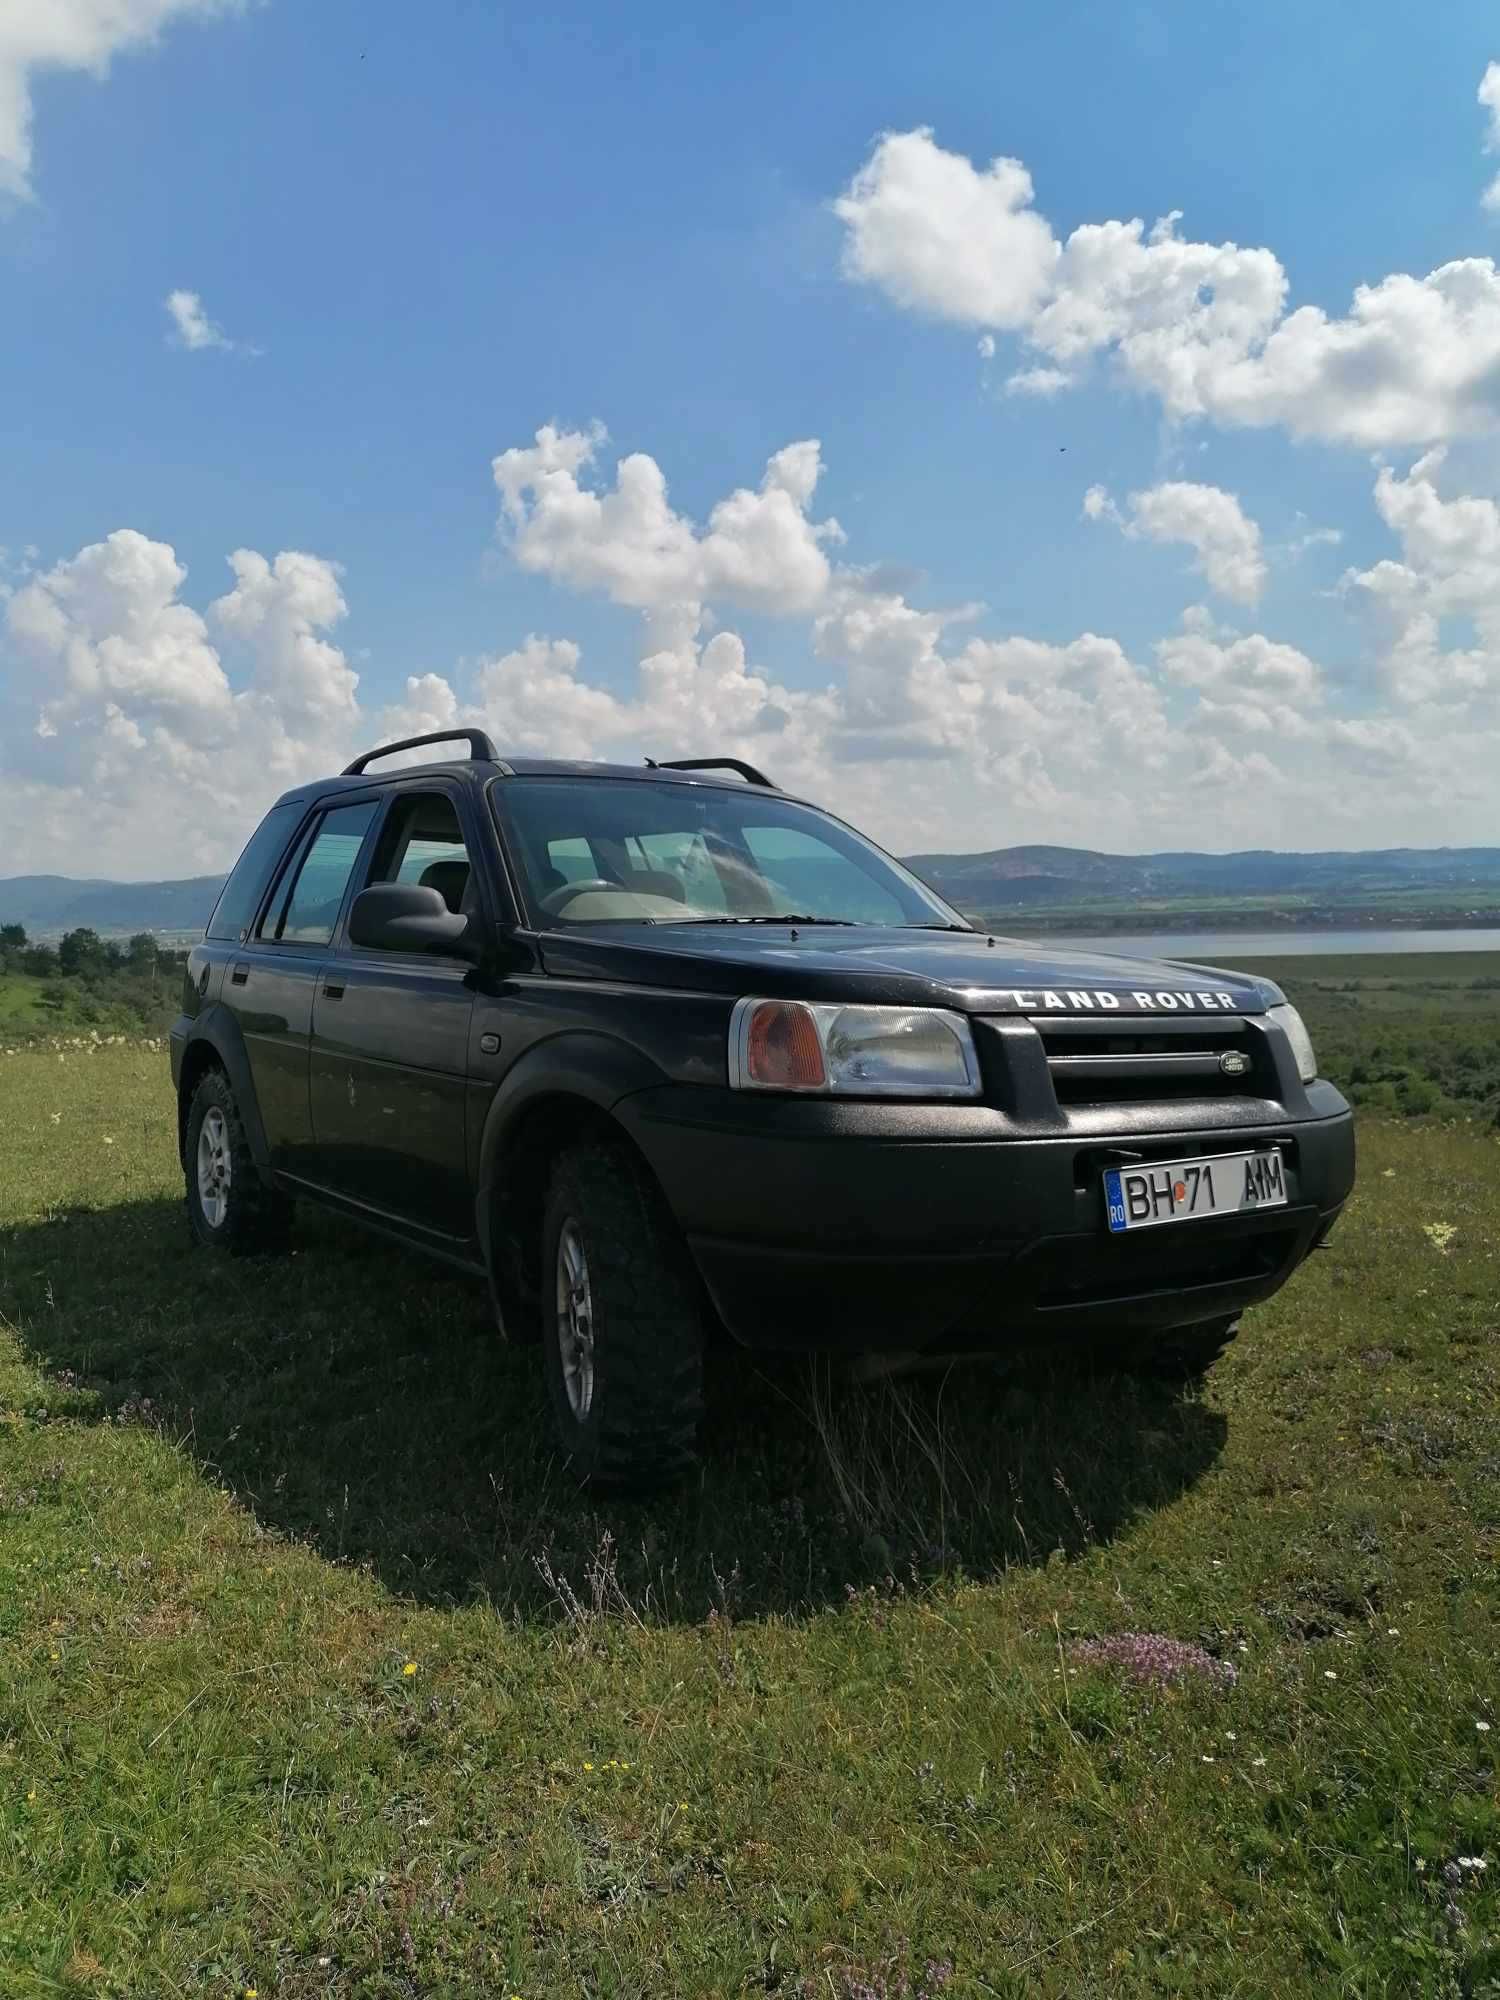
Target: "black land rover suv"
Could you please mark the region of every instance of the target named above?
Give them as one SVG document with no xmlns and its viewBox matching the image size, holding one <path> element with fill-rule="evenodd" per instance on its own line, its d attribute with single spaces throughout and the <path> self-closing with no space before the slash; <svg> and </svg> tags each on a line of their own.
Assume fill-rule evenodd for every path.
<svg viewBox="0 0 1500 2000">
<path fill-rule="evenodd" d="M 1223 1347 L 1244 1307 L 1269 1297 L 1329 1231 L 1354 1181 L 1352 1118 L 1277 987 L 1251 976 L 1008 941 L 975 930 L 912 875 L 845 825 L 733 760 L 623 767 L 501 758 L 481 731 L 459 731 L 385 747 L 274 804 L 234 869 L 189 968 L 170 1042 L 190 1224 L 201 1243 L 243 1252 L 284 1242 L 294 1198 L 317 1200 L 487 1277 L 505 1329 L 538 1330 L 561 1439 L 580 1477 L 607 1482 L 663 1478 L 690 1460 L 700 1408 L 704 1338 L 717 1320 L 745 1343 L 943 1355 L 990 1350 L 1013 1339 L 1102 1344 L 1161 1367 L 1200 1369 Z M 377 758 L 458 736 L 471 759 L 370 773 Z"/>
</svg>

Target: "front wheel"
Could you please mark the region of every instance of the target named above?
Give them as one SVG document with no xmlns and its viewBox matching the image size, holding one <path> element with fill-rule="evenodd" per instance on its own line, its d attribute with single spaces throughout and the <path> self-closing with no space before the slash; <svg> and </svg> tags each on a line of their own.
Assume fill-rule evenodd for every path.
<svg viewBox="0 0 1500 2000">
<path fill-rule="evenodd" d="M 187 1213 L 192 1234 L 201 1245 L 235 1254 L 280 1250 L 287 1244 L 292 1204 L 260 1179 L 230 1081 L 221 1069 L 209 1069 L 198 1082 L 191 1099 L 186 1126 L 184 1156 Z"/>
<path fill-rule="evenodd" d="M 695 1274 L 661 1195 L 635 1160 L 621 1149 L 596 1145 L 570 1149 L 555 1166 L 544 1219 L 542 1254 L 542 1320 L 544 1369 L 559 1438 L 580 1481 L 599 1487 L 657 1487 L 680 1477 L 694 1462 L 703 1398 L 704 1309 Z"/>
</svg>

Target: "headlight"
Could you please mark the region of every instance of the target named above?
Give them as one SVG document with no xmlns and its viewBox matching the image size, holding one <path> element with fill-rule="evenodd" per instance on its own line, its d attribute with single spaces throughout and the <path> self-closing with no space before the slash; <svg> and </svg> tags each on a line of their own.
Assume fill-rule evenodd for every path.
<svg viewBox="0 0 1500 2000">
<path fill-rule="evenodd" d="M 737 1002 L 731 1020 L 727 1058 L 731 1088 L 831 1095 L 930 1098 L 978 1098 L 980 1091 L 978 1062 L 969 1026 L 962 1016 L 942 1010 L 745 998 Z"/>
<path fill-rule="evenodd" d="M 1297 1009 L 1291 1005 L 1283 1003 L 1268 1008 L 1267 1019 L 1276 1024 L 1287 1037 L 1296 1060 L 1300 1079 L 1305 1083 L 1314 1080 L 1318 1073 L 1317 1062 L 1310 1036 Z"/>
</svg>

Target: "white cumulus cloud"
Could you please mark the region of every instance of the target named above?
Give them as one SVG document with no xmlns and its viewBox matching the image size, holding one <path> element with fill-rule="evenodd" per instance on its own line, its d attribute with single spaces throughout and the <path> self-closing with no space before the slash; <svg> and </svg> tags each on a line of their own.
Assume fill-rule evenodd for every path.
<svg viewBox="0 0 1500 2000">
<path fill-rule="evenodd" d="M 177 289 L 170 292 L 164 302 L 164 308 L 172 324 L 171 340 L 190 351 L 209 349 L 232 350 L 236 345 L 207 314 L 200 295 L 196 291 Z"/>
<path fill-rule="evenodd" d="M 1129 494 L 1123 513 L 1100 485 L 1088 489 L 1082 507 L 1087 518 L 1113 520 L 1128 537 L 1188 545 L 1196 552 L 1195 567 L 1218 593 L 1242 604 L 1255 604 L 1265 585 L 1267 570 L 1258 524 L 1245 515 L 1236 497 L 1216 486 L 1174 480 Z"/>
<path fill-rule="evenodd" d="M 4 0 L 0 7 L 0 193 L 24 200 L 32 194 L 33 136 L 32 84 L 36 74 L 51 70 L 80 71 L 102 79 L 115 53 L 150 41 L 173 20 L 232 11 L 239 0 Z"/>
<path fill-rule="evenodd" d="M 1059 250 L 1049 225 L 1034 211 L 1032 177 L 1018 160 L 997 157 L 984 170 L 936 145 L 929 128 L 884 135 L 833 209 L 847 226 L 843 266 L 850 277 L 877 285 L 899 303 L 944 318 L 989 328 L 1014 329 L 1028 324 L 1048 293 Z"/>
<path fill-rule="evenodd" d="M 1484 149 L 1489 152 L 1500 152 L 1500 62 L 1491 61 L 1486 68 L 1477 93 L 1479 103 L 1487 110 L 1489 122 Z M 1483 208 L 1493 213 L 1500 213 L 1500 173 L 1488 185 L 1481 198 Z"/>
<path fill-rule="evenodd" d="M 1481 495 L 1442 496 L 1439 483 L 1446 457 L 1440 448 L 1421 457 L 1403 478 L 1387 466 L 1378 472 L 1374 497 L 1378 513 L 1400 542 L 1401 555 L 1347 574 L 1343 583 L 1353 602 L 1370 610 L 1381 638 L 1381 668 L 1392 695 L 1403 701 L 1465 705 L 1477 695 L 1500 694 L 1500 506 L 1493 497 Z M 1444 621 L 1452 626 L 1445 643 Z"/>
<path fill-rule="evenodd" d="M 1140 219 L 1085 223 L 1061 241 L 1032 202 L 1032 180 L 1019 162 L 1001 159 L 984 170 L 939 145 L 928 127 L 882 137 L 834 207 L 845 225 L 844 270 L 901 306 L 962 325 L 1020 335 L 1026 359 L 1008 384 L 1015 393 L 1057 394 L 1098 358 L 1112 359 L 1127 384 L 1157 396 L 1169 417 L 1246 427 L 1282 426 L 1293 434 L 1371 447 L 1428 442 L 1492 427 L 1500 416 L 1500 272 L 1488 256 L 1454 260 L 1421 277 L 1397 272 L 1357 288 L 1343 316 L 1309 303 L 1287 312 L 1287 274 L 1272 249 L 1185 238 L 1176 211 L 1149 227 Z"/>
<path fill-rule="evenodd" d="M 9 855 L 55 856 L 49 865 L 84 873 L 203 873 L 229 860 L 271 795 L 308 776 L 334 769 L 363 725 L 354 695 L 357 677 L 322 632 L 344 615 L 334 566 L 314 556 L 287 551 L 271 561 L 245 550 L 230 558 L 236 585 L 203 615 L 180 597 L 187 573 L 171 547 L 126 528 L 35 575 L 4 607 L 4 651 L 15 670 L 2 677 L 13 698 L 33 701 L 33 735 L 5 732 L 0 749 L 0 844 Z"/>
<path fill-rule="evenodd" d="M 547 575 L 574 588 L 603 590 L 615 603 L 659 611 L 686 606 L 691 617 L 710 598 L 757 611 L 784 613 L 814 608 L 828 587 L 831 571 L 825 546 L 844 539 L 836 521 L 813 522 L 807 515 L 822 469 L 817 440 L 794 442 L 772 455 L 758 490 L 740 488 L 715 505 L 702 531 L 670 506 L 665 478 L 656 460 L 641 452 L 619 460 L 613 486 L 602 491 L 584 482 L 607 435 L 598 424 L 583 432 L 560 431 L 551 425 L 539 428 L 533 446 L 508 449 L 493 460 L 493 475 L 502 500 L 502 525 L 512 553 L 522 568 Z"/>
</svg>

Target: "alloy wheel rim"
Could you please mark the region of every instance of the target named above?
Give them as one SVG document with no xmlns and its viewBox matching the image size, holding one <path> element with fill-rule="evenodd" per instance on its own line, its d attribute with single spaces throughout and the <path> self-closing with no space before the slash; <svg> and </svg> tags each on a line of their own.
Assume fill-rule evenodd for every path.
<svg viewBox="0 0 1500 2000">
<path fill-rule="evenodd" d="M 564 1386 L 572 1414 L 580 1423 L 586 1420 L 591 1408 L 595 1382 L 595 1329 L 588 1263 L 582 1235 L 575 1222 L 566 1220 L 558 1240 L 556 1267 L 556 1333 Z"/>
<path fill-rule="evenodd" d="M 231 1180 L 231 1166 L 227 1127 L 223 1111 L 217 1106 L 212 1106 L 206 1113 L 200 1128 L 197 1150 L 197 1185 L 201 1209 L 206 1222 L 212 1230 L 221 1227 L 227 1214 Z"/>
</svg>

